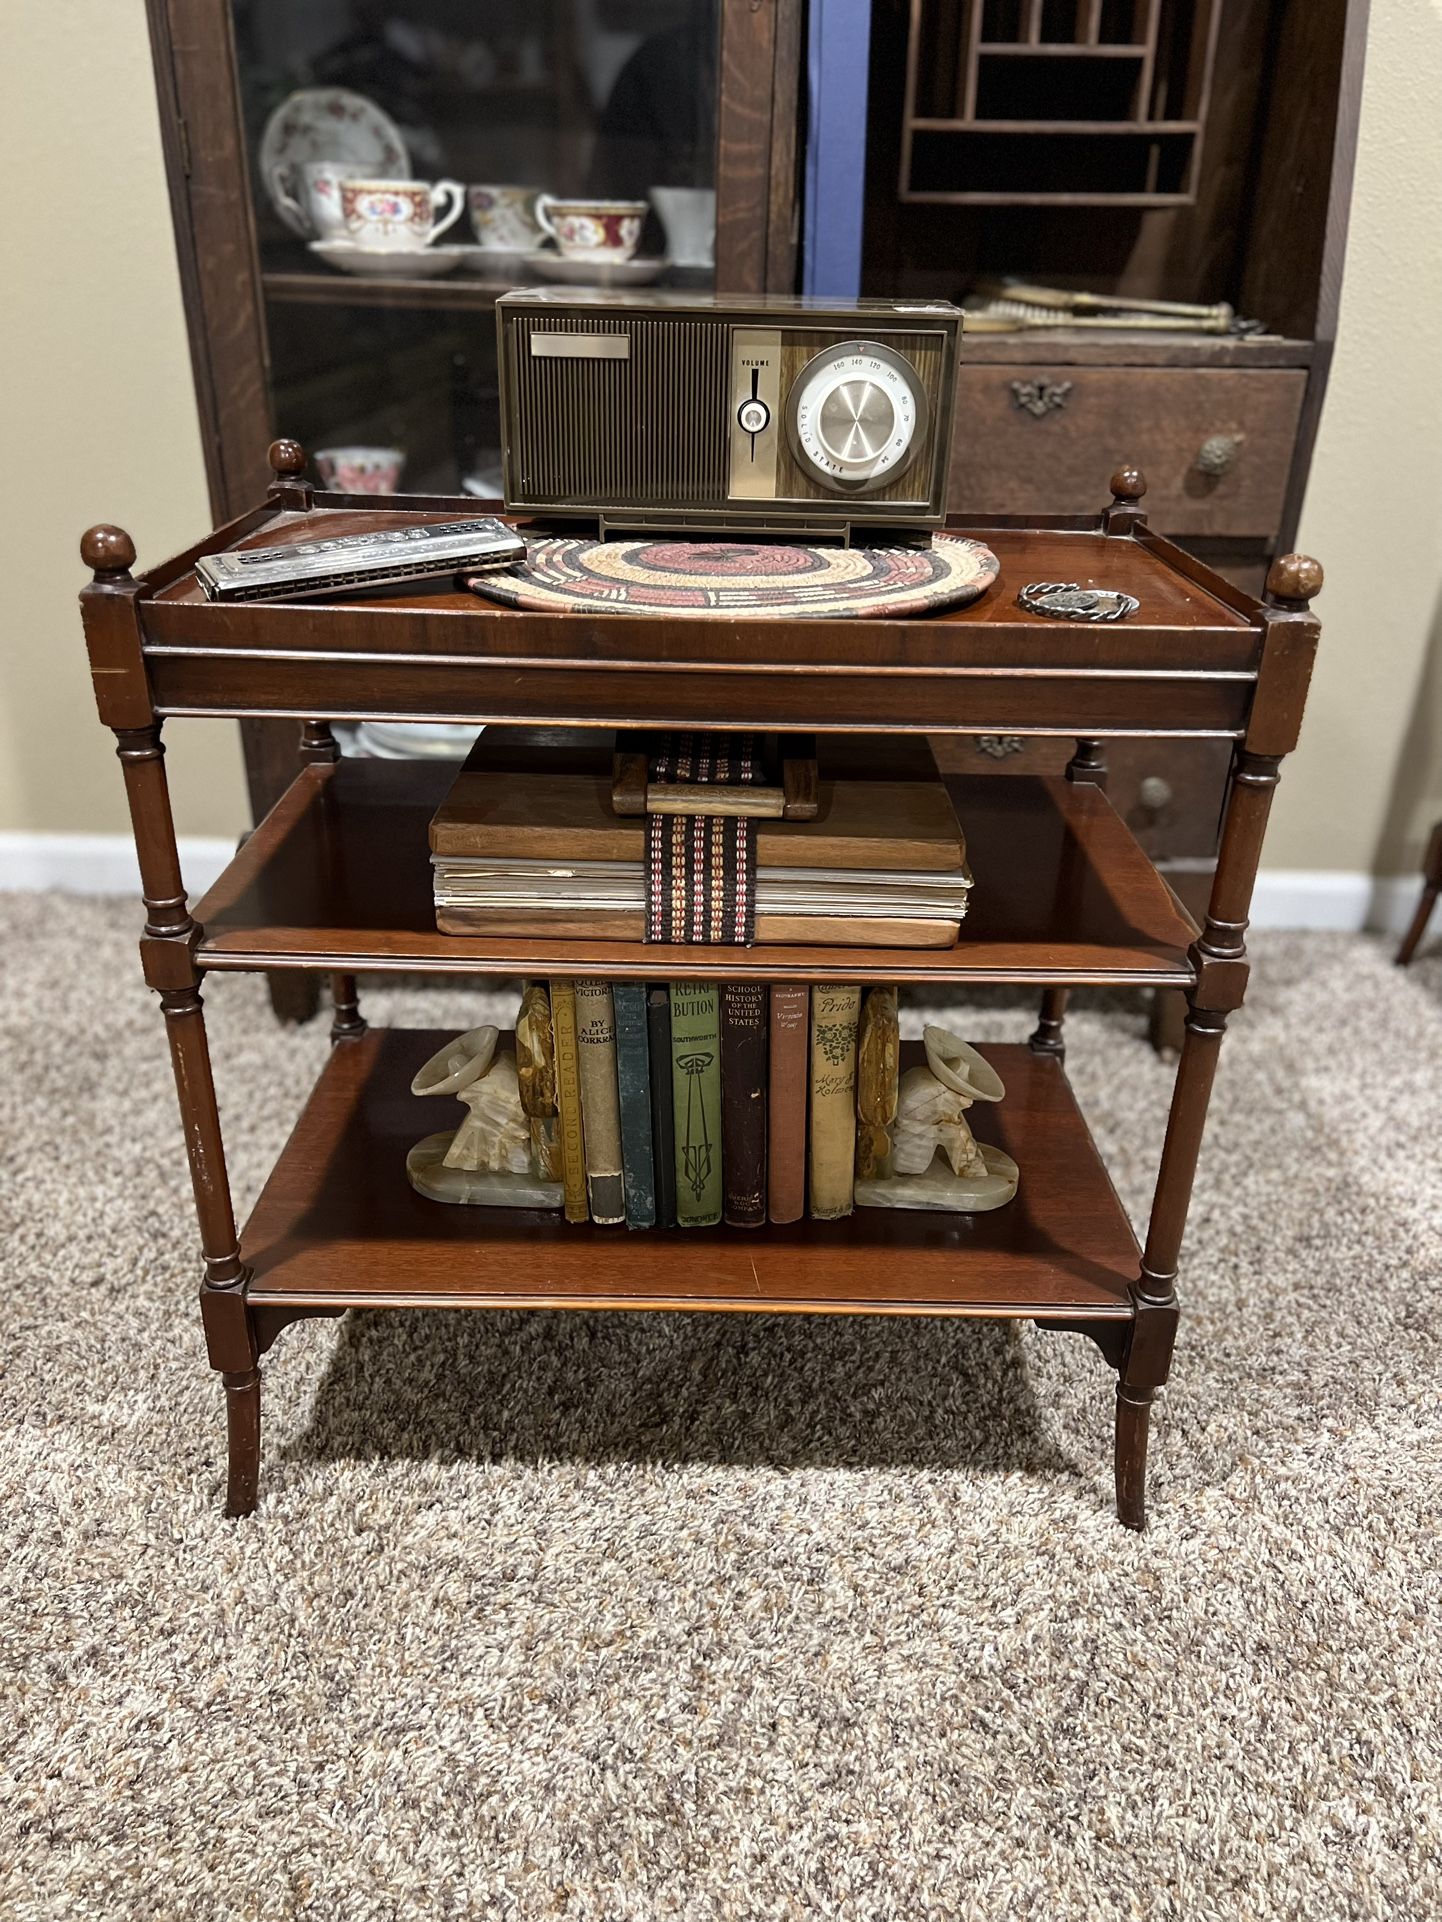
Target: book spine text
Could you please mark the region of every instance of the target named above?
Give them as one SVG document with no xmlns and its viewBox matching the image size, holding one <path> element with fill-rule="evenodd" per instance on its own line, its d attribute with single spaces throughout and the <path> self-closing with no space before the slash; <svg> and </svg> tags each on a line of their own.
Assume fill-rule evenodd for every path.
<svg viewBox="0 0 1442 1922">
<path fill-rule="evenodd" d="M 581 1223 L 588 1219 L 584 1133 L 580 1086 L 574 981 L 557 978 L 550 982 L 565 1219 Z"/>
<path fill-rule="evenodd" d="M 777 983 L 769 988 L 770 1013 L 768 1127 L 768 1209 L 770 1221 L 780 1224 L 800 1220 L 805 1212 L 806 1189 L 808 1057 L 810 992 L 806 985 Z"/>
<path fill-rule="evenodd" d="M 646 988 L 643 983 L 616 981 L 612 988 L 626 1224 L 633 1229 L 653 1227 L 656 1217 L 648 1051 Z"/>
<path fill-rule="evenodd" d="M 720 1108 L 719 999 L 716 983 L 678 981 L 670 986 L 671 1053 L 677 1216 L 679 1226 L 710 1226 L 720 1222 L 722 1215 L 722 1141 Z"/>
<path fill-rule="evenodd" d="M 673 1228 L 677 1222 L 672 1076 L 670 1071 L 671 1053 L 670 993 L 666 984 L 652 984 L 647 991 L 647 1009 L 650 1074 L 650 1090 L 656 1225 Z"/>
<path fill-rule="evenodd" d="M 817 1219 L 836 1219 L 852 1213 L 857 1126 L 855 1105 L 859 987 L 817 984 L 811 991 L 810 1151 L 809 1188 L 811 1215 Z"/>
<path fill-rule="evenodd" d="M 588 1199 L 592 1219 L 599 1224 L 619 1224 L 625 1220 L 624 1188 L 613 1003 L 610 984 L 600 979 L 577 979 L 575 983 L 576 1020 Z"/>
<path fill-rule="evenodd" d="M 723 984 L 720 1014 L 723 1202 L 724 1219 L 729 1225 L 747 1227 L 764 1225 L 766 1219 L 767 1055 L 769 1016 L 766 985 L 758 980 Z"/>
</svg>

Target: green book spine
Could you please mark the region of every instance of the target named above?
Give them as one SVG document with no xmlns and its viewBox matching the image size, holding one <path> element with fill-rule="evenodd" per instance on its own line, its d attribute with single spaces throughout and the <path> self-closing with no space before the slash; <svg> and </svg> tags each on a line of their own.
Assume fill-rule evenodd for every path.
<svg viewBox="0 0 1442 1922">
<path fill-rule="evenodd" d="M 719 996 L 716 983 L 677 981 L 670 986 L 671 1045 L 677 1217 L 680 1227 L 719 1224 L 723 1210 Z"/>
<path fill-rule="evenodd" d="M 586 1168 L 587 1195 L 591 1219 L 598 1224 L 619 1224 L 625 1220 L 625 1211 L 612 987 L 605 980 L 577 978 L 574 984 L 580 1084 Z"/>
<path fill-rule="evenodd" d="M 647 1030 L 646 984 L 617 981 L 612 984 L 626 1223 L 630 1229 L 654 1227 L 656 1221 Z"/>
</svg>

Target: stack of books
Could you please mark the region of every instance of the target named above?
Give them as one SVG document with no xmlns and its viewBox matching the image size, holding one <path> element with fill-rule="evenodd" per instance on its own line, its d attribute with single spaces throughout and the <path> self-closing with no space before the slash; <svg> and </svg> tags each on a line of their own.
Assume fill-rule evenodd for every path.
<svg viewBox="0 0 1442 1922">
<path fill-rule="evenodd" d="M 605 731 L 487 727 L 430 827 L 437 925 L 445 933 L 642 940 L 645 932 L 645 819 L 618 814 L 612 804 L 612 736 Z M 760 819 L 756 825 L 756 938 L 759 943 L 923 948 L 954 945 L 972 884 L 961 826 L 924 738 L 823 737 L 819 751 L 818 808 L 814 820 Z"/>
<path fill-rule="evenodd" d="M 566 1219 L 636 1227 L 738 1227 L 840 1217 L 852 1213 L 857 1132 L 856 1095 L 859 986 L 693 982 L 652 983 L 553 978 L 550 989 Z"/>
</svg>

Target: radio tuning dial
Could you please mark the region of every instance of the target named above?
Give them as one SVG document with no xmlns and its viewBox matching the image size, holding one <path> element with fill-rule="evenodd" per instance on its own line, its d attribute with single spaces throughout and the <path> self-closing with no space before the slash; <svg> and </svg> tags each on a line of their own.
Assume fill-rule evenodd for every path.
<svg viewBox="0 0 1442 1922">
<path fill-rule="evenodd" d="M 919 373 L 907 358 L 877 342 L 853 339 L 819 353 L 802 370 L 791 393 L 788 420 L 790 442 L 800 464 L 834 492 L 870 492 L 902 474 L 918 455 L 929 425 L 929 407 Z"/>
</svg>

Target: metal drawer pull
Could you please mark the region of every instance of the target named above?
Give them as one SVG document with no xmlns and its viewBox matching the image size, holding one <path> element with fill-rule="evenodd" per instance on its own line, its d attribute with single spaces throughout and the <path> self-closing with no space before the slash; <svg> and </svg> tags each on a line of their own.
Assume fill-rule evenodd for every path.
<svg viewBox="0 0 1442 1922">
<path fill-rule="evenodd" d="M 1219 478 L 1229 471 L 1234 464 L 1246 436 L 1218 434 L 1207 439 L 1199 451 L 1196 464 L 1201 472 L 1211 478 Z"/>
<path fill-rule="evenodd" d="M 1173 798 L 1173 792 L 1170 785 L 1164 778 L 1154 775 L 1148 775 L 1141 780 L 1138 790 L 1138 799 L 1143 808 L 1154 813 L 1159 812 L 1170 804 Z"/>
<path fill-rule="evenodd" d="M 1072 391 L 1073 382 L 1053 382 L 1045 380 L 1027 381 L 1017 379 L 1009 383 L 1014 407 L 1038 419 L 1045 417 L 1048 413 L 1064 408 Z"/>
</svg>

